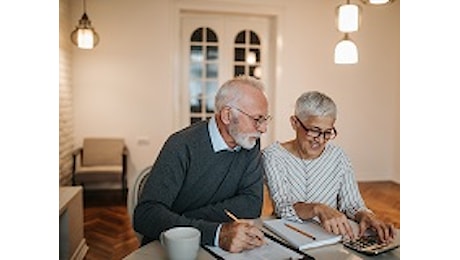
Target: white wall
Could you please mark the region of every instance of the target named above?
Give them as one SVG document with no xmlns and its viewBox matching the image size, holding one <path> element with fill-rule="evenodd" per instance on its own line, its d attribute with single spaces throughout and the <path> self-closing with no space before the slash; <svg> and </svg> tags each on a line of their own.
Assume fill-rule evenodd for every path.
<svg viewBox="0 0 460 260">
<path fill-rule="evenodd" d="M 256 0 L 252 1 L 232 0 L 195 1 L 155 0 L 87 0 L 87 12 L 101 39 L 100 44 L 92 51 L 74 49 L 73 75 L 75 122 L 75 141 L 78 146 L 86 136 L 123 136 L 130 151 L 128 179 L 129 184 L 143 168 L 153 162 L 167 136 L 179 128 L 176 118 L 178 98 L 174 89 L 180 74 L 177 67 L 178 7 L 198 3 L 209 9 L 231 6 L 233 11 L 246 10 L 250 2 L 251 11 L 257 13 L 254 4 L 260 5 L 260 12 L 276 9 L 278 36 L 276 87 L 272 104 L 275 118 L 270 127 L 276 139 L 282 141 L 294 137 L 287 118 L 292 113 L 295 100 L 302 92 L 314 89 L 325 92 L 334 98 L 339 108 L 337 127 L 339 135 L 335 142 L 343 146 L 353 162 L 358 180 L 392 180 L 399 181 L 399 1 L 388 7 L 363 6 L 362 26 L 359 32 L 354 33 L 350 36 L 357 43 L 360 53 L 360 63 L 350 66 L 333 64 L 333 52 L 335 45 L 342 36 L 335 28 L 335 7 L 345 1 L 301 0 Z M 76 24 L 82 13 L 82 1 L 71 1 L 72 24 Z M 148 139 L 149 145 L 139 145 L 138 139 Z"/>
</svg>

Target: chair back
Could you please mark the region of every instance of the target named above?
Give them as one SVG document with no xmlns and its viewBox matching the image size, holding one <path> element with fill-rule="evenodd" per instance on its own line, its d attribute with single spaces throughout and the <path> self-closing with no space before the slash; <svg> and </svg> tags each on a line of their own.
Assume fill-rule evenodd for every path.
<svg viewBox="0 0 460 260">
<path fill-rule="evenodd" d="M 150 174 L 152 166 L 147 166 L 149 167 L 144 168 L 136 178 L 136 179 L 132 188 L 128 190 L 127 203 L 128 213 L 130 217 L 131 223 L 133 223 L 133 218 L 134 210 L 137 204 L 142 193 L 143 188 L 147 179 Z M 140 243 L 141 241 L 142 243 L 142 235 L 136 232 L 135 233 Z"/>
<path fill-rule="evenodd" d="M 99 166 L 122 165 L 122 157 L 121 155 L 125 146 L 123 139 L 119 138 L 84 138 L 83 143 L 82 166 Z"/>
</svg>

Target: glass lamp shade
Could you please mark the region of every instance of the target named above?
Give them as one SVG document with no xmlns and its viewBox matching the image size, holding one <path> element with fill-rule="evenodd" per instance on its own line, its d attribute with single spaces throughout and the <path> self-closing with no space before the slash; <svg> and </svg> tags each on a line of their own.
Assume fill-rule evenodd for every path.
<svg viewBox="0 0 460 260">
<path fill-rule="evenodd" d="M 262 70 L 260 66 L 257 66 L 254 70 L 254 76 L 260 79 L 262 75 Z"/>
<path fill-rule="evenodd" d="M 364 3 L 374 5 L 382 5 L 389 4 L 395 1 L 393 0 L 362 0 Z"/>
<path fill-rule="evenodd" d="M 251 65 L 255 64 L 256 62 L 256 53 L 251 51 L 252 52 L 248 52 L 248 54 L 246 58 L 246 62 Z"/>
<path fill-rule="evenodd" d="M 338 43 L 335 48 L 334 59 L 335 63 L 338 64 L 354 64 L 358 63 L 358 50 L 356 44 L 352 41 L 346 36 L 345 37 L 345 38 Z"/>
<path fill-rule="evenodd" d="M 91 25 L 91 21 L 88 18 L 87 14 L 85 12 L 82 17 L 79 21 L 79 23 L 71 34 L 71 40 L 78 48 L 85 49 L 93 49 L 99 42 L 99 36 Z"/>
<path fill-rule="evenodd" d="M 342 4 L 344 5 L 340 5 L 337 9 L 337 22 L 338 30 L 342 32 L 347 33 L 358 31 L 360 22 L 360 8 L 358 5 L 352 4 Z"/>
</svg>

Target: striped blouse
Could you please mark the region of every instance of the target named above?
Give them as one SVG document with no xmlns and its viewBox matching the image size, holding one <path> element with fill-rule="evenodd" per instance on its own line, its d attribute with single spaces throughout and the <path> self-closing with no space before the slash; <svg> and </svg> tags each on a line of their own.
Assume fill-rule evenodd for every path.
<svg viewBox="0 0 460 260">
<path fill-rule="evenodd" d="M 343 149 L 331 143 L 327 143 L 323 152 L 319 157 L 312 160 L 308 159 L 303 160 L 293 155 L 283 147 L 279 142 L 275 142 L 262 151 L 265 171 L 265 177 L 270 193 L 275 205 L 275 212 L 278 217 L 301 222 L 292 205 L 300 201 L 322 203 L 337 209 L 347 215 L 348 218 L 354 219 L 355 214 L 361 210 L 368 210 L 360 194 L 351 164 Z"/>
</svg>

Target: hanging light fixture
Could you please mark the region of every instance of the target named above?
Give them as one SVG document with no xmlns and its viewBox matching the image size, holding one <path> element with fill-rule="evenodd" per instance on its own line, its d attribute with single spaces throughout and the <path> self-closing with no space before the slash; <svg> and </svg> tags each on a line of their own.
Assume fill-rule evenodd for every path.
<svg viewBox="0 0 460 260">
<path fill-rule="evenodd" d="M 348 34 L 354 32 L 358 31 L 361 21 L 361 6 L 354 4 L 350 4 L 350 0 L 346 0 L 346 3 L 341 5 L 336 8 L 336 15 L 337 27 L 339 31 L 345 33 L 344 38 L 338 42 L 335 48 L 334 55 L 334 60 L 336 64 L 354 64 L 358 63 L 358 49 L 355 43 L 349 38 Z M 361 0 L 361 2 L 367 5 L 388 5 L 392 3 L 397 0 Z"/>
<path fill-rule="evenodd" d="M 260 79 L 262 76 L 262 70 L 260 66 L 257 66 L 254 70 L 254 72 L 253 73 L 256 78 Z"/>
<path fill-rule="evenodd" d="M 86 0 L 83 0 L 83 8 L 84 12 L 78 24 L 75 29 L 71 34 L 71 39 L 72 43 L 82 49 L 93 49 L 99 42 L 99 36 L 94 29 L 86 13 Z"/>
<path fill-rule="evenodd" d="M 377 5 L 384 5 L 393 3 L 396 0 L 361 0 L 362 2 L 366 4 Z"/>
<path fill-rule="evenodd" d="M 254 65 L 256 62 L 256 53 L 252 51 L 249 51 L 247 56 L 246 58 L 246 62 L 250 65 Z"/>
<path fill-rule="evenodd" d="M 358 31 L 360 23 L 360 19 L 361 7 L 355 4 L 350 4 L 350 0 L 347 0 L 346 4 L 343 4 L 337 7 L 337 24 L 338 30 L 342 32 L 347 33 Z"/>
<path fill-rule="evenodd" d="M 337 44 L 335 48 L 334 59 L 335 63 L 338 64 L 354 64 L 358 63 L 358 50 L 356 45 L 349 37 L 347 33 L 345 33 L 344 38 L 340 41 Z"/>
</svg>

